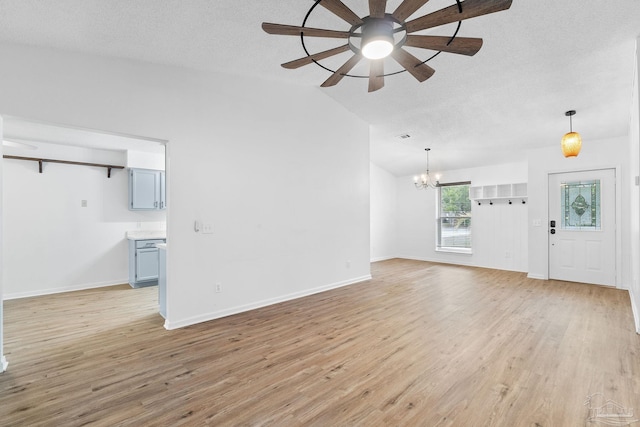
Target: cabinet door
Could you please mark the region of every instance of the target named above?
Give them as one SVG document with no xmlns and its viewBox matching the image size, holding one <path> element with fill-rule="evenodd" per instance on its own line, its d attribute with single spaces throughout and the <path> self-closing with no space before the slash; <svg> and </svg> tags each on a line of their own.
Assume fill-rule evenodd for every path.
<svg viewBox="0 0 640 427">
<path fill-rule="evenodd" d="M 152 248 L 136 249 L 136 282 L 158 279 L 159 265 L 158 250 L 156 247 Z"/>
<path fill-rule="evenodd" d="M 166 201 L 166 183 L 165 172 L 160 171 L 162 172 L 159 172 L 160 180 L 160 209 L 166 209 L 167 204 Z"/>
<path fill-rule="evenodd" d="M 159 209 L 159 200 L 160 188 L 159 171 L 139 169 L 132 169 L 130 172 L 130 210 L 150 210 Z"/>
</svg>

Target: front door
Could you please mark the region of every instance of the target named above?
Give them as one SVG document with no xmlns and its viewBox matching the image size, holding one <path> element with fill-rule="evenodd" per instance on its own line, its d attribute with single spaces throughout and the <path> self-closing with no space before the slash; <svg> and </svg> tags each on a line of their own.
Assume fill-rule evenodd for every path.
<svg viewBox="0 0 640 427">
<path fill-rule="evenodd" d="M 567 173 L 549 174 L 549 278 L 554 279 L 612 286 L 616 286 L 616 214 L 615 169 L 597 170 Z"/>
</svg>

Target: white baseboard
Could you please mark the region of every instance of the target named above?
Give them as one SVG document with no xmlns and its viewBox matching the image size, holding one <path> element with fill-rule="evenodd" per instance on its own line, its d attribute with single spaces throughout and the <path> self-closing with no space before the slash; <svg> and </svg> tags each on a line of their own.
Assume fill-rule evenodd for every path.
<svg viewBox="0 0 640 427">
<path fill-rule="evenodd" d="M 477 267 L 477 266 L 468 261 L 466 262 L 453 261 L 434 258 L 427 258 L 411 256 L 406 256 L 400 255 L 396 258 L 418 261 L 430 262 L 442 264 L 457 265 L 471 267 Z M 459 259 L 464 259 L 463 257 Z"/>
<path fill-rule="evenodd" d="M 31 291 L 6 293 L 2 296 L 3 300 L 7 300 L 46 295 L 68 292 L 82 290 L 104 287 L 124 284 L 128 284 L 128 278 L 115 281 L 109 281 L 74 285 L 56 288 L 40 289 Z M 6 291 L 6 284 L 5 286 L 5 293 Z"/>
<path fill-rule="evenodd" d="M 346 286 L 372 279 L 372 275 L 367 275 L 318 287 L 273 298 L 218 311 L 207 313 L 200 315 L 176 321 L 170 321 L 167 319 L 164 324 L 164 327 L 169 330 L 180 328 L 236 314 L 287 301 Z"/>
<path fill-rule="evenodd" d="M 371 263 L 376 262 L 384 261 L 397 258 L 396 256 L 385 256 L 381 257 L 371 258 L 370 261 Z"/>
<path fill-rule="evenodd" d="M 640 312 L 638 311 L 639 307 L 636 304 L 636 300 L 635 296 L 633 292 L 633 287 L 630 287 L 628 291 L 630 297 L 633 316 L 635 325 L 636 333 L 640 335 Z"/>
<path fill-rule="evenodd" d="M 5 356 L 1 356 L 3 357 L 0 357 L 0 373 L 4 372 L 6 371 L 8 366 L 8 362 Z"/>
<path fill-rule="evenodd" d="M 548 278 L 543 275 L 527 273 L 527 278 L 535 279 L 540 280 L 548 280 L 546 279 Z"/>
</svg>

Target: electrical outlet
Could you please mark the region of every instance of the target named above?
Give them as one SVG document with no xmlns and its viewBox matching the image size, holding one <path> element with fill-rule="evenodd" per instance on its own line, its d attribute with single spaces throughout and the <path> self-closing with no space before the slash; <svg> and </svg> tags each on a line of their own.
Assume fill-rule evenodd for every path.
<svg viewBox="0 0 640 427">
<path fill-rule="evenodd" d="M 505 251 L 505 258 L 510 259 L 511 257 L 511 252 L 507 251 L 506 253 Z"/>
<path fill-rule="evenodd" d="M 87 205 L 87 200 L 81 200 L 81 207 L 87 207 L 88 203 Z"/>
<path fill-rule="evenodd" d="M 351 266 L 351 261 L 349 260 L 348 259 L 345 263 L 346 268 L 349 269 Z"/>
<path fill-rule="evenodd" d="M 220 284 L 219 282 L 215 284 L 215 292 L 217 293 L 221 293 L 222 291 L 222 287 L 221 282 Z"/>
<path fill-rule="evenodd" d="M 213 234 L 213 225 L 210 223 L 202 223 L 202 233 L 205 234 Z"/>
</svg>

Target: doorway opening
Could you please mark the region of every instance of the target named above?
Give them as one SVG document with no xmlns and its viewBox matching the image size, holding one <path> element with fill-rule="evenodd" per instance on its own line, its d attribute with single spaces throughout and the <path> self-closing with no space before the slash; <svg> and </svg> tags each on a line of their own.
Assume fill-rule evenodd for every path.
<svg viewBox="0 0 640 427">
<path fill-rule="evenodd" d="M 115 285 L 128 283 L 128 247 L 126 237 L 127 232 L 162 229 L 166 232 L 169 203 L 166 210 L 148 211 L 132 211 L 128 209 L 128 168 L 162 169 L 168 176 L 167 141 L 155 138 L 142 137 L 40 122 L 22 118 L 3 116 L 2 124 L 3 156 L 13 156 L 3 159 L 2 177 L 4 196 L 2 211 L 3 233 L 2 240 L 5 250 L 2 257 L 4 279 L 0 287 L 0 300 L 13 299 Z M 63 163 L 24 161 L 18 157 L 61 160 Z M 124 169 L 95 167 L 90 164 L 120 165 Z M 0 307 L 0 335 L 4 332 Z M 2 338 L 0 338 L 0 357 L 2 353 Z"/>
</svg>

